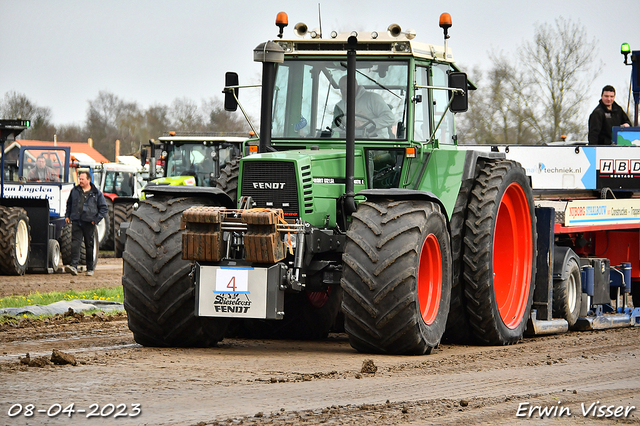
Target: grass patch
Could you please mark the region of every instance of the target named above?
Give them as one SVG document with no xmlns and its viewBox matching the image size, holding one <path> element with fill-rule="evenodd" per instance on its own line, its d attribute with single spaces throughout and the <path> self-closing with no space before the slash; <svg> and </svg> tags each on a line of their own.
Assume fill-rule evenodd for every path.
<svg viewBox="0 0 640 426">
<path fill-rule="evenodd" d="M 29 305 L 47 305 L 59 301 L 79 299 L 90 300 L 101 300 L 117 302 L 123 303 L 123 290 L 122 286 L 111 288 L 101 288 L 92 290 L 80 291 L 75 291 L 71 290 L 66 292 L 32 293 L 26 296 L 9 296 L 0 298 L 0 309 L 5 308 L 17 308 Z"/>
</svg>

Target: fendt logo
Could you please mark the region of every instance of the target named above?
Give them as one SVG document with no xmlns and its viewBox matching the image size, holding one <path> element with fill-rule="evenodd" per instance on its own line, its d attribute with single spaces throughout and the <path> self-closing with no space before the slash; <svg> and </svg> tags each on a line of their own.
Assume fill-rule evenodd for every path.
<svg viewBox="0 0 640 426">
<path fill-rule="evenodd" d="M 282 182 L 254 182 L 253 185 L 254 189 L 270 189 L 283 190 L 285 186 L 286 183 Z"/>
<path fill-rule="evenodd" d="M 640 174 L 640 160 L 634 159 L 601 159 L 600 162 L 600 174 Z"/>
</svg>

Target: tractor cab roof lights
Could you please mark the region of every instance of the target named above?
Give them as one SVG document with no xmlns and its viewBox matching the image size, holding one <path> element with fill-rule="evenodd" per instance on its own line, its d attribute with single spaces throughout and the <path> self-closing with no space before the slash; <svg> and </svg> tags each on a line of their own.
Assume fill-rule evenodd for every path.
<svg viewBox="0 0 640 426">
<path fill-rule="evenodd" d="M 309 26 L 303 22 L 299 22 L 294 27 L 294 32 L 298 37 L 303 38 L 308 35 L 313 39 L 322 39 L 322 34 L 321 30 L 316 28 L 309 30 Z M 403 32 L 398 24 L 390 24 L 387 30 L 388 37 L 385 39 L 396 39 L 404 34 L 407 40 L 413 40 L 416 36 L 415 30 L 409 29 Z M 361 37 L 373 39 L 374 40 L 380 38 L 382 34 L 375 31 L 368 33 L 363 33 L 359 35 L 353 32 L 343 33 L 342 34 L 332 30 L 331 35 L 332 39 L 342 38 L 341 36 L 347 37 L 355 35 Z M 276 19 L 276 24 L 279 28 L 278 38 L 282 39 L 284 28 L 288 26 L 288 15 L 284 12 L 278 12 Z"/>
<path fill-rule="evenodd" d="M 276 42 L 284 51 L 285 55 L 299 54 L 312 55 L 325 55 L 331 52 L 344 52 L 345 44 L 352 35 L 358 38 L 359 53 L 363 55 L 396 54 L 403 54 L 432 60 L 435 59 L 453 62 L 453 57 L 447 44 L 448 30 L 451 26 L 451 16 L 447 13 L 441 14 L 439 22 L 445 33 L 444 47 L 415 41 L 416 31 L 412 29 L 404 30 L 397 24 L 392 24 L 384 31 L 360 32 L 349 31 L 343 32 L 331 31 L 329 38 L 323 39 L 321 30 L 316 29 L 310 30 L 306 23 L 300 22 L 295 25 L 294 30 L 296 37 L 283 38 L 282 31 L 288 22 L 288 18 L 284 12 L 280 12 L 276 20 L 276 24 L 281 31 Z"/>
</svg>

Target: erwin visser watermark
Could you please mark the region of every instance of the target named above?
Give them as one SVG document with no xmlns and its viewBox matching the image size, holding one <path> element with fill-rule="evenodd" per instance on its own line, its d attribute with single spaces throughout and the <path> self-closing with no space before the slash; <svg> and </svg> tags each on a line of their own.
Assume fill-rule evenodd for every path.
<svg viewBox="0 0 640 426">
<path fill-rule="evenodd" d="M 527 418 L 532 418 L 569 417 L 576 416 L 602 418 L 626 418 L 637 409 L 631 405 L 611 405 L 603 404 L 599 401 L 587 403 L 582 403 L 576 407 L 564 406 L 560 400 L 556 405 L 532 405 L 528 402 L 523 402 L 518 404 L 518 408 L 516 413 L 516 417 Z"/>
</svg>

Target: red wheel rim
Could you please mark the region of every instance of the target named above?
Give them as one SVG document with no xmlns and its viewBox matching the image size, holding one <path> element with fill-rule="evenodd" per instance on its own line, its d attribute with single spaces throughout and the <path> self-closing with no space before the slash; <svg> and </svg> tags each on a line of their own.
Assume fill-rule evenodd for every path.
<svg viewBox="0 0 640 426">
<path fill-rule="evenodd" d="M 308 301 L 313 307 L 318 309 L 323 307 L 329 299 L 332 289 L 330 286 L 326 291 L 322 292 L 308 292 L 306 293 Z"/>
<path fill-rule="evenodd" d="M 522 187 L 518 184 L 512 183 L 507 188 L 500 203 L 494 232 L 493 245 L 493 281 L 496 300 L 501 319 L 508 328 L 513 329 L 520 324 L 525 312 L 530 290 L 532 260 L 533 260 L 531 215 L 527 198 Z"/>
<path fill-rule="evenodd" d="M 438 312 L 440 302 L 442 287 L 442 274 L 441 253 L 437 238 L 433 234 L 429 234 L 425 240 L 422 247 L 418 275 L 418 296 L 421 316 L 426 324 L 430 325 L 434 322 Z"/>
</svg>

